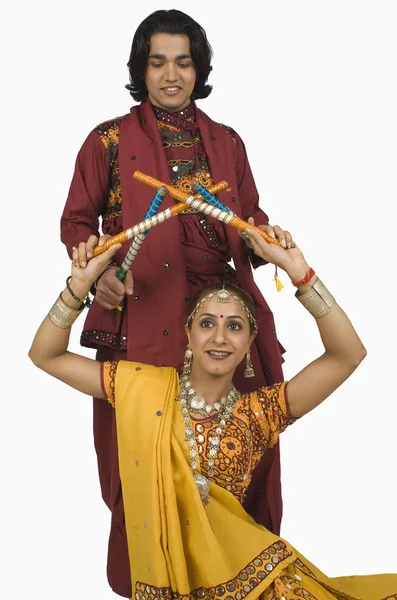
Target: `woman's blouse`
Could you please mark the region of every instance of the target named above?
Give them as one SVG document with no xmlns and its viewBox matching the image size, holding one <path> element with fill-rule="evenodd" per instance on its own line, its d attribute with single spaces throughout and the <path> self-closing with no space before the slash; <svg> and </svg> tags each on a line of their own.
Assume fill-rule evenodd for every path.
<svg viewBox="0 0 397 600">
<path fill-rule="evenodd" d="M 232 493 L 242 504 L 255 467 L 266 449 L 271 447 L 276 443 L 281 432 L 296 419 L 289 416 L 286 392 L 287 381 L 267 387 L 263 387 L 254 392 L 240 396 L 237 401 L 223 431 L 219 449 L 214 460 L 213 475 L 211 480 Z M 208 439 L 216 435 L 215 431 L 221 421 L 216 414 L 210 417 L 198 418 L 191 418 L 196 438 L 201 470 L 203 474 L 207 474 L 209 455 Z M 114 407 L 115 403 L 115 379 L 117 368 L 117 362 L 104 362 L 102 366 L 102 386 L 106 398 Z"/>
</svg>

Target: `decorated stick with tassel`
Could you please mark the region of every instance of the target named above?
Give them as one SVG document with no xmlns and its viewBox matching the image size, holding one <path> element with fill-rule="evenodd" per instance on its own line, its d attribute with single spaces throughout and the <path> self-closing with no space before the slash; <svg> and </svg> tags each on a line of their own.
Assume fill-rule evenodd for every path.
<svg viewBox="0 0 397 600">
<path fill-rule="evenodd" d="M 208 203 L 224 211 L 229 213 L 238 219 L 238 217 L 227 207 L 216 198 L 215 195 L 218 191 L 227 187 L 227 182 L 220 182 L 218 185 L 208 189 L 203 186 L 198 182 L 195 182 L 192 187 L 198 193 L 193 197 L 198 198 L 202 197 Z M 139 171 L 136 171 L 133 176 L 138 180 L 152 187 L 157 187 L 160 185 L 164 185 L 160 181 Z M 187 194 L 171 186 L 167 186 L 167 190 L 170 195 L 176 199 L 186 201 Z M 270 236 L 260 228 L 252 227 L 265 238 L 268 243 L 270 242 L 279 244 L 278 240 Z M 277 267 L 275 270 L 274 279 L 277 291 L 281 291 L 284 287 L 281 281 L 278 277 Z M 249 237 L 245 231 L 239 228 L 240 232 L 245 238 L 249 240 Z M 228 224 L 235 226 L 232 222 Z M 222 184 L 226 184 L 224 188 Z"/>
<path fill-rule="evenodd" d="M 149 230 L 147 230 L 133 238 L 131 245 L 125 258 L 121 266 L 116 275 L 117 278 L 122 282 L 124 281 L 128 271 L 136 257 Z M 166 190 L 164 187 L 160 187 L 157 191 L 144 218 L 144 220 L 156 215 L 163 199 L 166 194 Z"/>
</svg>

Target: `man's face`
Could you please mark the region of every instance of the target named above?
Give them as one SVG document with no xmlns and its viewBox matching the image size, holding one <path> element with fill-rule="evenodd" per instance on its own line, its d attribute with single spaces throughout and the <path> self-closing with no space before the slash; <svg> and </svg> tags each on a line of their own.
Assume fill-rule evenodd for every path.
<svg viewBox="0 0 397 600">
<path fill-rule="evenodd" d="M 179 111 L 188 106 L 196 79 L 196 70 L 190 55 L 190 41 L 188 35 L 157 33 L 151 36 L 148 62 L 145 74 L 145 81 L 148 91 L 148 97 L 153 105 L 171 112 Z"/>
</svg>

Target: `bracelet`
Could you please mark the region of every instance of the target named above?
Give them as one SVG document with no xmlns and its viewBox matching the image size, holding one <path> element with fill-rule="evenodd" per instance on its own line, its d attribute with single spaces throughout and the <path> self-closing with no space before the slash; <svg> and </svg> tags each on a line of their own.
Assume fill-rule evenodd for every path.
<svg viewBox="0 0 397 600">
<path fill-rule="evenodd" d="M 50 310 L 48 316 L 52 323 L 56 326 L 60 328 L 65 329 L 70 328 L 79 315 L 81 314 L 84 308 L 84 304 L 83 303 L 79 309 L 73 309 L 68 306 L 62 299 L 60 294 L 56 301 Z"/>
<path fill-rule="evenodd" d="M 91 300 L 89 298 L 88 293 L 84 299 L 80 299 L 77 295 L 75 295 L 71 288 L 69 283 L 71 279 L 70 275 L 66 280 L 66 287 L 69 293 L 72 297 L 74 299 L 79 302 L 83 304 L 83 309 L 86 305 L 88 308 L 91 304 Z"/>
<path fill-rule="evenodd" d="M 315 271 L 311 268 L 310 267 L 304 278 L 298 281 L 291 281 L 292 285 L 293 285 L 296 287 L 301 286 L 299 285 L 307 284 L 315 274 Z"/>
<path fill-rule="evenodd" d="M 329 313 L 336 302 L 334 298 L 318 277 L 317 276 L 312 285 L 308 291 L 302 294 L 298 290 L 295 295 L 296 297 L 301 303 L 315 319 L 319 319 Z"/>
</svg>

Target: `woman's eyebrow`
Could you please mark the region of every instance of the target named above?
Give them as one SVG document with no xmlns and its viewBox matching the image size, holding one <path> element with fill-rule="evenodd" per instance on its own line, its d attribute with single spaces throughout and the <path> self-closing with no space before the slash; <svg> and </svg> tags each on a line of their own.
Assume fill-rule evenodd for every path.
<svg viewBox="0 0 397 600">
<path fill-rule="evenodd" d="M 239 315 L 230 315 L 225 318 L 230 319 L 238 319 L 243 320 L 243 318 Z M 208 316 L 212 317 L 217 318 L 217 315 L 210 313 L 202 313 L 199 317 Z"/>
</svg>

